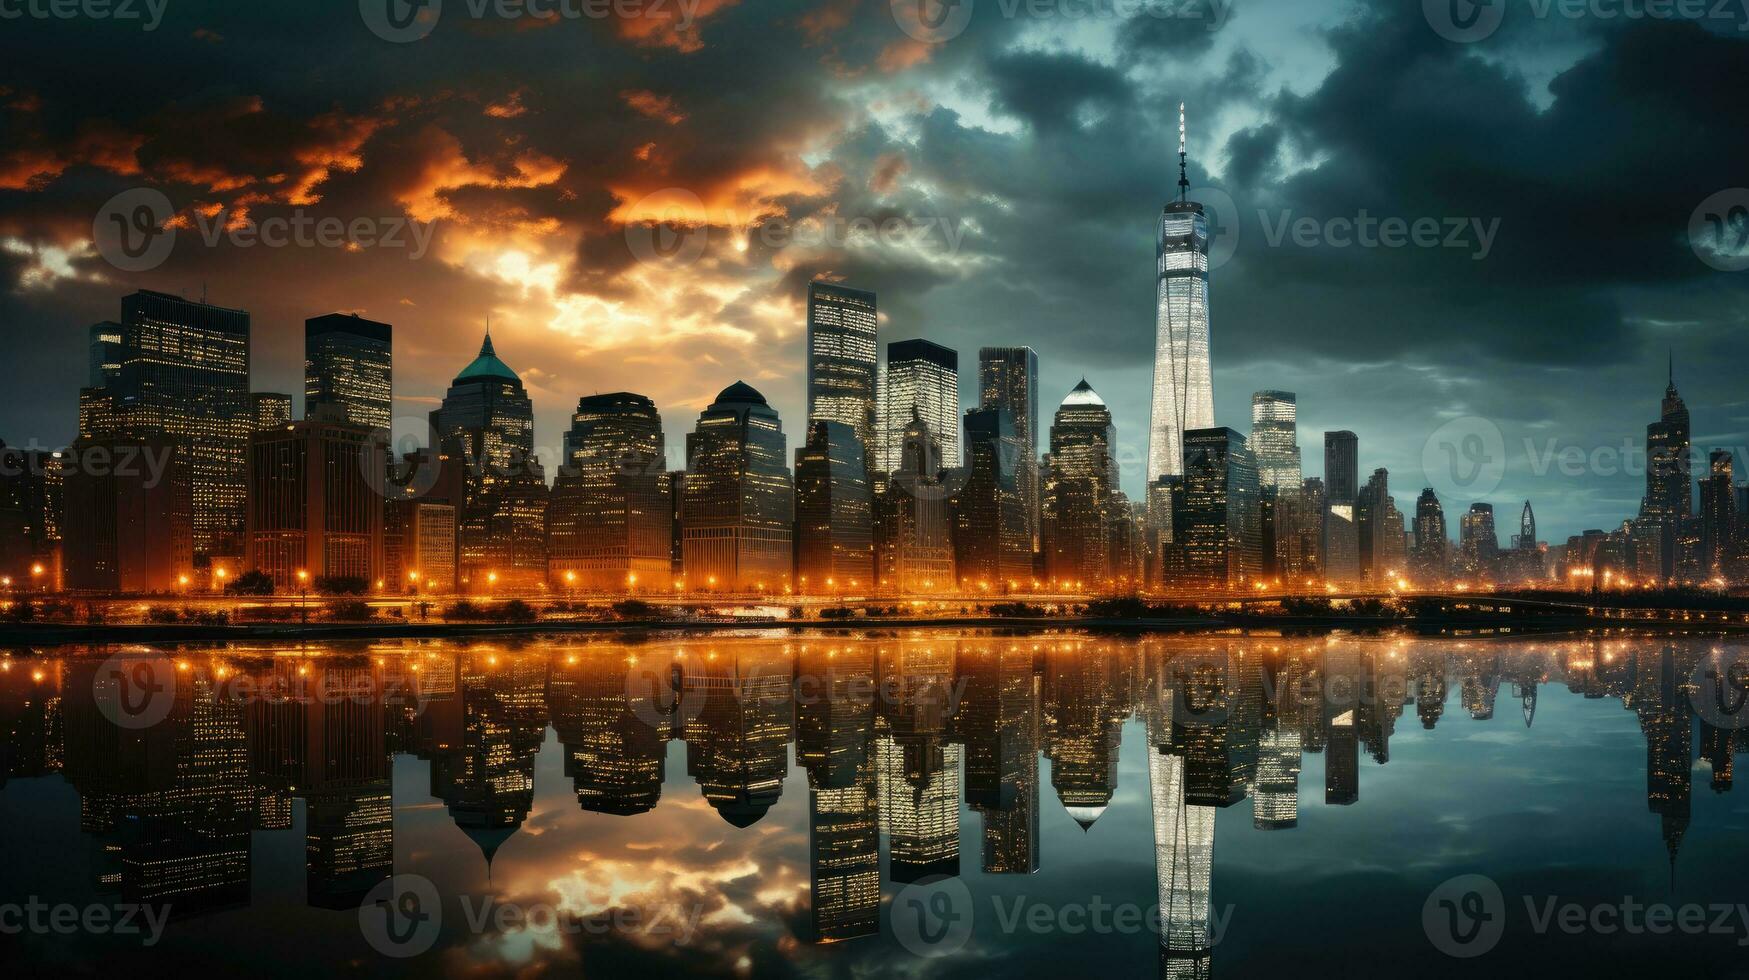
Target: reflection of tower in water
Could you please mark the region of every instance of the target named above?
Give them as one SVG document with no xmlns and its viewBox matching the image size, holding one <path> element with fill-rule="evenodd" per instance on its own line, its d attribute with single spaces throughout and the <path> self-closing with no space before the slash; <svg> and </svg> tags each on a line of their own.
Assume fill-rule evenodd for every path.
<svg viewBox="0 0 1749 980">
<path fill-rule="evenodd" d="M 692 662 L 681 693 L 690 720 L 685 727 L 687 771 L 698 783 L 706 801 L 730 824 L 744 829 L 761 819 L 779 799 L 787 767 L 792 725 L 792 662 L 787 650 L 763 649 L 750 645 L 720 653 L 712 651 Z"/>
<path fill-rule="evenodd" d="M 637 654 L 618 648 L 581 657 L 571 656 L 554 663 L 547 694 L 552 724 L 564 749 L 564 772 L 571 779 L 581 810 L 625 817 L 653 810 L 660 797 L 665 759 L 662 733 L 655 725 L 659 718 L 650 685 L 633 671 L 651 674 L 654 683 L 667 684 L 667 666 L 656 672 L 640 663 Z M 645 698 L 645 704 L 634 704 L 634 698 Z"/>
<path fill-rule="evenodd" d="M 876 934 L 879 930 L 879 816 L 870 739 L 873 728 L 873 702 L 870 693 L 873 676 L 873 651 L 859 645 L 841 651 L 803 650 L 799 656 L 800 678 L 796 691 L 796 750 L 799 763 L 807 770 L 809 781 L 809 841 L 811 926 L 815 941 L 830 942 Z"/>
<path fill-rule="evenodd" d="M 432 795 L 443 800 L 453 821 L 481 851 L 489 877 L 496 852 L 515 834 L 532 809 L 534 758 L 545 730 L 546 659 L 481 652 L 458 657 L 455 664 L 458 698 L 430 703 L 419 721 L 429 737 Z"/>
<path fill-rule="evenodd" d="M 959 874 L 959 778 L 961 746 L 948 743 L 949 726 L 954 708 L 951 689 L 955 671 L 954 646 L 939 642 L 904 642 L 881 650 L 882 691 L 888 737 L 876 737 L 875 754 L 881 804 L 881 820 L 889 834 L 889 875 L 895 882 L 915 882 Z"/>
<path fill-rule="evenodd" d="M 1164 978 L 1208 978 L 1210 971 L 1213 940 L 1210 902 L 1215 825 L 1214 808 L 1185 803 L 1185 760 L 1155 749 L 1148 754 L 1160 923 L 1160 976 Z"/>
<path fill-rule="evenodd" d="M 1116 789 L 1119 743 L 1129 695 L 1121 673 L 1112 669 L 1118 662 L 1099 646 L 1087 648 L 1077 645 L 1056 650 L 1047 660 L 1048 697 L 1046 715 L 1052 785 L 1066 811 L 1085 832 L 1105 812 Z"/>
<path fill-rule="evenodd" d="M 999 642 L 960 652 L 957 663 L 963 700 L 954 722 L 965 749 L 965 783 L 968 806 L 980 813 L 983 831 L 982 870 L 987 874 L 1029 874 L 1038 871 L 1040 684 L 1034 669 L 1032 653 L 1013 644 Z"/>
</svg>

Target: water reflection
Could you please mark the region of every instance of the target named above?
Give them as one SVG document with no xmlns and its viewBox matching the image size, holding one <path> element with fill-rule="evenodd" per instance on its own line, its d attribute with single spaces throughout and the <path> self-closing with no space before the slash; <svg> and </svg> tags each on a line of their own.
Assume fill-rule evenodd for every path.
<svg viewBox="0 0 1749 980">
<path fill-rule="evenodd" d="M 913 972 L 911 952 L 884 940 L 887 905 L 905 887 L 963 878 L 979 901 L 1054 870 L 1048 841 L 1075 861 L 1129 869 L 1150 854 L 1158 923 L 1129 943 L 1115 966 L 1134 973 L 1137 941 L 1148 942 L 1162 977 L 1207 977 L 1228 949 L 1214 889 L 1218 822 L 1225 849 L 1303 834 L 1304 805 L 1318 802 L 1316 778 L 1302 786 L 1309 757 L 1322 757 L 1322 803 L 1364 818 L 1362 786 L 1385 785 L 1390 821 L 1458 819 L 1414 810 L 1413 797 L 1361 774 L 1392 763 L 1393 740 L 1432 744 L 1455 690 L 1459 719 L 1522 747 L 1519 765 L 1532 769 L 1539 700 L 1565 699 L 1569 719 L 1586 701 L 1613 701 L 1633 712 L 1644 745 L 1644 801 L 1657 818 L 1671 889 L 1693 816 L 1696 762 L 1716 795 L 1730 791 L 1744 693 L 1739 672 L 1722 682 L 1712 645 L 1661 639 L 1460 645 L 1434 640 L 1084 637 L 921 634 L 822 641 L 788 637 L 178 650 L 172 657 L 105 648 L 34 657 L 15 652 L 0 665 L 1 796 L 9 825 L 39 827 L 63 818 L 40 790 L 61 780 L 75 792 L 83 860 L 60 861 L 61 873 L 0 872 L 7 896 L 56 891 L 78 899 L 167 904 L 180 921 L 227 915 L 245 933 L 257 893 L 282 893 L 253 879 L 266 844 L 302 827 L 302 902 L 348 913 L 304 922 L 325 933 L 289 954 L 303 967 L 374 961 L 356 937 L 359 903 L 391 874 L 429 875 L 451 890 L 550 902 L 568 921 L 595 921 L 624 906 L 694 899 L 696 934 L 445 926 L 444 972 L 513 972 L 529 962 L 574 960 L 589 943 L 637 947 L 610 954 L 683 972 Z M 115 664 L 161 664 L 163 720 L 138 727 L 116 712 Z M 981 919 L 975 941 L 952 965 L 1031 948 Z M 1096 850 L 1041 830 L 1064 817 L 1091 843 L 1135 797 L 1133 810 Z M 1237 956 L 1254 965 L 1269 924 L 1253 921 Z M 472 856 L 419 817 L 438 806 Z M 520 839 L 529 855 L 502 881 L 494 868 Z M 1494 774 L 1504 791 L 1524 791 L 1524 773 Z M 424 794 L 407 780 L 417 760 L 429 775 Z M 550 803 L 555 791 L 572 801 L 568 816 Z"/>
</svg>

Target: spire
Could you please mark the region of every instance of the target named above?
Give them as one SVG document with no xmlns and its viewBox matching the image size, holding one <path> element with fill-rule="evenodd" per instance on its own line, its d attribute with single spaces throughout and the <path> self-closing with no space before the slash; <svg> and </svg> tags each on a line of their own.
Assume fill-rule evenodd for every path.
<svg viewBox="0 0 1749 980">
<path fill-rule="evenodd" d="M 486 319 L 485 335 L 480 352 L 480 356 L 496 356 L 491 339 L 490 332 L 490 314 L 488 313 Z"/>
<path fill-rule="evenodd" d="M 1185 103 L 1181 101 L 1179 116 L 1179 138 L 1180 178 L 1178 184 L 1180 191 L 1180 203 L 1186 202 L 1189 183 L 1187 177 L 1187 165 Z"/>
</svg>

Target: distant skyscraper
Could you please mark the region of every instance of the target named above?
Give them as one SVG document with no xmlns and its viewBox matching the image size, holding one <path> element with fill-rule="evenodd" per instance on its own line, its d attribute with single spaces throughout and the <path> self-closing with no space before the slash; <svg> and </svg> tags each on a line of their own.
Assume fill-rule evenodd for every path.
<svg viewBox="0 0 1749 980">
<path fill-rule="evenodd" d="M 193 571 L 192 502 L 188 457 L 175 451 L 171 442 L 161 437 L 150 441 L 81 438 L 70 450 L 64 489 L 67 520 L 63 535 L 65 584 L 70 589 L 117 593 L 174 592 L 180 590 L 182 577 Z M 113 464 L 122 452 L 162 460 L 166 466 L 158 479 L 147 466 L 121 467 Z M 79 465 L 78 457 L 85 452 L 95 452 L 92 465 Z"/>
<path fill-rule="evenodd" d="M 972 410 L 965 415 L 966 475 L 952 502 L 956 569 L 963 589 L 1001 589 L 1029 581 L 1033 572 L 1033 554 L 1019 472 L 1025 454 L 1006 408 Z"/>
<path fill-rule="evenodd" d="M 1300 450 L 1297 444 L 1297 406 L 1295 393 L 1282 391 L 1260 391 L 1253 394 L 1252 403 L 1252 429 L 1248 443 L 1257 461 L 1261 487 L 1298 488 L 1302 479 Z"/>
<path fill-rule="evenodd" d="M 247 567 L 267 573 L 281 590 L 298 587 L 300 570 L 311 578 L 352 578 L 373 584 L 384 572 L 384 496 L 368 477 L 363 460 L 388 454 L 388 446 L 374 436 L 374 429 L 345 422 L 338 406 L 329 405 L 291 426 L 259 432 L 252 439 L 248 476 Z"/>
<path fill-rule="evenodd" d="M 941 456 L 946 466 L 960 466 L 959 428 L 960 418 L 957 352 L 925 340 L 910 340 L 888 344 L 884 383 L 885 445 L 881 468 L 889 473 L 898 469 L 906 432 L 914 418 L 921 420 L 940 441 Z"/>
<path fill-rule="evenodd" d="M 1323 547 L 1326 579 L 1335 582 L 1359 582 L 1362 571 L 1361 566 L 1357 503 L 1359 492 L 1358 438 L 1352 431 L 1325 432 L 1325 490 L 1327 510 L 1324 519 Z"/>
<path fill-rule="evenodd" d="M 292 398 L 288 394 L 269 392 L 253 392 L 250 397 L 254 433 L 275 428 L 282 428 L 292 423 Z"/>
<path fill-rule="evenodd" d="M 1328 501 L 1332 504 L 1352 504 L 1357 501 L 1359 490 L 1358 437 L 1351 431 L 1342 430 L 1325 432 L 1325 458 L 1324 469 L 1325 489 Z"/>
<path fill-rule="evenodd" d="M 1228 427 L 1189 430 L 1185 433 L 1183 473 L 1185 481 L 1183 502 L 1185 576 L 1190 582 L 1208 587 L 1234 589 L 1247 586 L 1261 575 L 1261 534 L 1256 466 L 1243 436 Z"/>
<path fill-rule="evenodd" d="M 1009 413 L 1020 452 L 1016 464 L 1016 475 L 1019 485 L 1030 551 L 1037 551 L 1040 546 L 1041 474 L 1039 468 L 1039 440 L 1038 357 L 1030 347 L 984 347 L 979 353 L 980 407 L 984 409 L 1005 409 Z"/>
<path fill-rule="evenodd" d="M 874 508 L 873 493 L 866 469 L 864 445 L 850 425 L 833 420 L 815 419 L 809 424 L 806 444 L 796 451 L 796 587 L 805 594 L 828 594 L 873 586 L 875 579 L 873 522 Z"/>
<path fill-rule="evenodd" d="M 1424 583 L 1436 583 L 1447 574 L 1449 563 L 1448 553 L 1449 541 L 1447 525 L 1443 509 L 1433 488 L 1424 488 L 1417 500 L 1414 522 L 1414 551 L 1412 555 L 1412 567 L 1418 580 Z"/>
<path fill-rule="evenodd" d="M 794 495 L 780 418 L 758 391 L 739 381 L 721 392 L 714 403 L 701 414 L 694 432 L 687 437 L 688 470 L 684 485 L 683 538 L 685 577 L 693 589 L 752 592 L 760 590 L 780 592 L 792 572 Z"/>
<path fill-rule="evenodd" d="M 877 506 L 877 561 L 882 589 L 902 593 L 950 592 L 955 585 L 953 541 L 950 528 L 947 487 L 943 486 L 940 441 L 922 420 L 915 416 L 903 434 L 900 459 Z"/>
<path fill-rule="evenodd" d="M 1496 530 L 1492 505 L 1478 502 L 1471 505 L 1468 511 L 1462 516 L 1460 526 L 1460 551 L 1467 570 L 1473 574 L 1490 570 L 1499 550 L 1499 541 Z"/>
<path fill-rule="evenodd" d="M 669 589 L 672 509 L 661 418 L 652 399 L 638 394 L 619 392 L 581 397 L 564 441 L 566 457 L 547 503 L 548 575 L 552 586 L 616 591 L 640 588 L 662 590 Z"/>
<path fill-rule="evenodd" d="M 1521 515 L 1521 521 L 1520 532 L 1512 538 L 1512 546 L 1513 550 L 1535 550 L 1538 546 L 1536 521 L 1530 501 L 1526 499 Z"/>
<path fill-rule="evenodd" d="M 1185 430 L 1210 428 L 1214 425 L 1210 352 L 1208 221 L 1202 204 L 1186 200 L 1189 184 L 1186 174 L 1183 107 L 1180 108 L 1180 199 L 1165 205 L 1158 227 L 1155 276 L 1157 281 L 1156 344 L 1151 415 L 1148 479 L 1180 473 L 1183 460 L 1182 441 Z"/>
<path fill-rule="evenodd" d="M 108 391 L 115 426 L 130 438 L 172 438 L 187 455 L 193 496 L 194 545 L 197 555 L 240 555 L 244 523 L 245 469 L 249 438 L 254 428 L 250 399 L 250 317 L 246 311 L 227 309 L 143 289 L 123 298 L 121 370 Z"/>
<path fill-rule="evenodd" d="M 831 420 L 850 427 L 866 453 L 874 451 L 877 436 L 878 322 L 875 293 L 816 280 L 809 283 L 807 332 L 808 356 L 808 421 Z"/>
<path fill-rule="evenodd" d="M 1692 493 L 1689 480 L 1692 468 L 1690 415 L 1674 384 L 1672 357 L 1670 364 L 1668 382 L 1662 403 L 1660 420 L 1647 426 L 1647 453 L 1646 492 L 1642 502 L 1640 518 L 1658 525 L 1660 541 L 1660 578 L 1669 579 L 1676 574 L 1676 545 L 1681 522 L 1691 514 Z"/>
<path fill-rule="evenodd" d="M 1115 444 L 1115 429 L 1109 407 L 1084 379 L 1062 401 L 1051 429 L 1047 479 L 1044 488 L 1044 541 L 1048 574 L 1056 583 L 1091 588 L 1101 586 L 1110 573 L 1108 520 L 1112 497 L 1120 483 Z"/>
<path fill-rule="evenodd" d="M 392 326 L 353 315 L 334 313 L 305 320 L 305 415 L 310 418 L 316 405 L 329 404 L 340 406 L 348 423 L 375 428 L 389 429 L 392 419 Z"/>
<path fill-rule="evenodd" d="M 458 575 L 464 585 L 484 589 L 488 582 L 474 582 L 474 577 L 510 576 L 506 563 L 516 566 L 516 576 L 537 582 L 545 577 L 544 554 L 536 567 L 531 548 L 517 542 L 528 534 L 529 519 L 544 528 L 544 499 L 534 500 L 539 494 L 530 483 L 531 470 L 540 469 L 533 457 L 533 405 L 518 375 L 497 357 L 488 329 L 477 357 L 455 377 L 438 409 L 429 414 L 434 447 L 459 458 L 464 469 L 463 499 L 458 508 Z M 518 529 L 515 538 L 492 539 L 493 525 L 511 519 Z M 512 498 L 519 502 L 512 508 L 508 502 Z"/>
<path fill-rule="evenodd" d="M 123 331 L 121 324 L 111 321 L 105 321 L 89 327 L 89 359 L 88 386 L 95 389 L 108 388 L 118 380 L 121 372 L 124 354 Z"/>
<path fill-rule="evenodd" d="M 1735 578 L 1737 549 L 1738 527 L 1735 497 L 1733 453 L 1727 449 L 1715 449 L 1709 455 L 1708 476 L 1700 481 L 1700 520 L 1702 536 L 1702 574 L 1708 578 L 1716 577 Z"/>
<path fill-rule="evenodd" d="M 1402 518 L 1389 491 L 1389 474 L 1385 468 L 1377 468 L 1359 494 L 1356 507 L 1356 525 L 1361 575 L 1363 579 L 1376 585 L 1389 583 L 1394 576 L 1402 570 L 1400 559 L 1404 557 Z"/>
</svg>

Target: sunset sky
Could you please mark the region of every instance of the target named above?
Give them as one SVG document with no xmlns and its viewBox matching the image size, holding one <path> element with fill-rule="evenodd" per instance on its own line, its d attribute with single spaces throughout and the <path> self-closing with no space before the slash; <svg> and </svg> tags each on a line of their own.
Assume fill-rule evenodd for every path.
<svg viewBox="0 0 1749 980">
<path fill-rule="evenodd" d="M 653 396 L 664 417 L 673 465 L 698 412 L 737 378 L 769 396 L 794 443 L 803 425 L 804 284 L 820 275 L 877 291 L 886 340 L 924 336 L 960 350 L 964 401 L 973 404 L 978 346 L 1029 343 L 1039 352 L 1045 413 L 1084 375 L 1115 409 L 1127 491 L 1141 493 L 1153 338 L 1154 221 L 1176 189 L 1177 105 L 1188 103 L 1190 182 L 1231 199 L 1230 259 L 1212 272 L 1212 327 L 1216 420 L 1246 432 L 1254 389 L 1297 391 L 1306 473 L 1321 474 L 1323 429 L 1357 431 L 1363 470 L 1388 466 L 1399 505 L 1412 510 L 1429 435 L 1456 418 L 1497 426 L 1509 461 L 1493 501 L 1505 536 L 1528 496 L 1550 541 L 1632 516 L 1643 481 L 1604 460 L 1568 477 L 1547 455 L 1575 448 L 1589 461 L 1642 444 L 1672 350 L 1698 448 L 1749 445 L 1749 277 L 1737 255 L 1706 251 L 1689 234 L 1700 207 L 1748 207 L 1749 161 L 1749 16 L 1740 3 L 1701 20 L 1629 18 L 1608 2 L 1580 17 L 1514 0 L 1491 37 L 1459 44 L 1433 29 L 1441 3 L 1284 0 L 963 0 L 935 36 L 917 26 L 915 0 L 669 0 L 636 16 L 507 18 L 467 0 L 427 7 L 415 40 L 389 41 L 368 27 L 373 3 L 167 1 L 161 21 L 23 18 L 0 21 L 0 323 L 10 343 L 8 382 L 0 391 L 0 440 L 57 447 L 74 437 L 88 325 L 118 316 L 120 296 L 139 287 L 179 292 L 252 312 L 255 387 L 299 390 L 304 318 L 342 309 L 394 324 L 398 431 L 409 433 L 474 353 L 489 315 L 498 354 L 524 377 L 536 404 L 538 444 L 555 451 L 579 394 L 626 389 Z M 161 190 L 175 208 L 176 245 L 161 266 L 118 270 L 92 243 L 107 201 L 136 187 Z M 263 246 L 202 230 L 293 217 L 435 222 L 429 247 Z M 1276 233 L 1296 222 L 1363 215 L 1438 221 L 1441 245 L 1370 248 Z M 651 220 L 692 231 L 670 258 L 645 246 L 669 233 Z M 1455 222 L 1469 238 L 1448 248 L 1443 229 Z M 1453 526 L 1469 498 L 1444 499 Z"/>
</svg>

